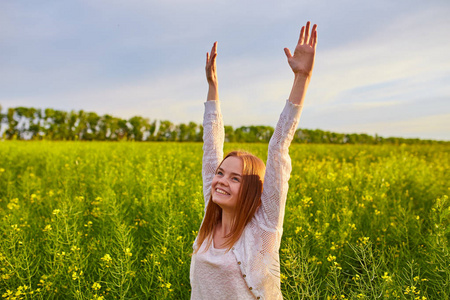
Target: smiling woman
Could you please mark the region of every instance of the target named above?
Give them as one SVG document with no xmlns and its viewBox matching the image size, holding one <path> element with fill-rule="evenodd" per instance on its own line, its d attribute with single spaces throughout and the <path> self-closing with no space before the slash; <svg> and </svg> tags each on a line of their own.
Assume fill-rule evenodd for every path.
<svg viewBox="0 0 450 300">
<path fill-rule="evenodd" d="M 206 64 L 206 74 L 209 87 L 203 123 L 204 128 L 203 165 L 202 171 L 205 206 L 205 214 L 197 237 L 194 242 L 190 273 L 191 287 L 191 299 L 281 299 L 279 254 L 283 225 L 284 213 L 291 167 L 288 151 L 299 120 L 305 95 L 313 69 L 317 39 L 317 28 L 315 24 L 310 32 L 310 22 L 302 29 L 293 56 L 288 48 L 284 50 L 295 77 L 290 96 L 281 115 L 269 145 L 267 168 L 260 159 L 249 153 L 237 151 L 231 152 L 223 159 L 224 128 L 219 104 L 218 83 L 216 68 L 217 42 L 213 46 L 211 53 L 207 53 Z"/>
<path fill-rule="evenodd" d="M 211 200 L 206 208 L 206 214 L 199 235 L 199 244 L 202 244 L 205 239 L 213 239 L 215 248 L 228 248 L 234 245 L 239 239 L 245 227 L 251 219 L 261 203 L 261 199 L 265 169 L 263 161 L 257 157 L 249 153 L 241 151 L 233 151 L 228 154 L 219 166 L 211 184 Z M 210 248 L 210 243 L 207 243 L 206 248 Z"/>
</svg>

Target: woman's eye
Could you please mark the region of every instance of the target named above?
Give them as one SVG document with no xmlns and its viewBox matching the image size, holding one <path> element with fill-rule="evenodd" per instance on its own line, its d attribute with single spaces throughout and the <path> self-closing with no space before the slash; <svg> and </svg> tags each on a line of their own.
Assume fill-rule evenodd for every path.
<svg viewBox="0 0 450 300">
<path fill-rule="evenodd" d="M 217 173 L 218 175 L 222 175 L 224 174 L 220 171 L 218 171 Z"/>
<path fill-rule="evenodd" d="M 234 180 L 232 181 L 239 182 L 239 179 L 236 177 L 235 177 L 231 179 Z"/>
</svg>

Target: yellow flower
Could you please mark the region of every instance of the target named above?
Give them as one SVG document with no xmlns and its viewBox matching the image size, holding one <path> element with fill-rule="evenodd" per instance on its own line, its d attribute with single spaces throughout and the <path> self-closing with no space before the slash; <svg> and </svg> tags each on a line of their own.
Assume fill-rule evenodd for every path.
<svg viewBox="0 0 450 300">
<path fill-rule="evenodd" d="M 94 282 L 93 286 L 92 284 L 92 289 L 97 290 L 101 289 L 101 287 L 100 283 L 96 282 Z"/>
<path fill-rule="evenodd" d="M 111 256 L 108 254 L 106 254 L 100 259 L 107 263 L 111 262 L 112 260 Z"/>
<path fill-rule="evenodd" d="M 383 276 L 381 278 L 387 282 L 392 282 L 392 280 L 391 276 L 388 276 L 388 272 L 385 272 Z"/>
<path fill-rule="evenodd" d="M 11 200 L 9 204 L 8 202 L 7 208 L 11 210 L 15 209 L 19 209 L 20 207 L 18 198 L 15 198 Z"/>
<path fill-rule="evenodd" d="M 336 256 L 334 256 L 330 254 L 327 258 L 328 261 L 331 262 L 336 260 Z"/>
</svg>

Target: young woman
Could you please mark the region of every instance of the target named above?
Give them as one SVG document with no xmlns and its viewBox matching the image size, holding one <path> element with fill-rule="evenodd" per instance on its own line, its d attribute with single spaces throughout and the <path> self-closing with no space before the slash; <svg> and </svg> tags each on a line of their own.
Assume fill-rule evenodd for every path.
<svg viewBox="0 0 450 300">
<path fill-rule="evenodd" d="M 223 159 L 224 128 L 219 104 L 218 83 L 216 70 L 217 42 L 213 46 L 206 59 L 206 72 L 209 88 L 204 116 L 204 125 L 203 167 L 202 171 L 205 206 L 205 214 L 197 237 L 194 243 L 190 270 L 191 290 L 191 299 L 282 299 L 280 280 L 279 250 L 283 229 L 283 221 L 291 167 L 288 150 L 298 124 L 306 91 L 310 80 L 313 68 L 317 41 L 317 25 L 313 26 L 310 33 L 310 21 L 301 30 L 300 37 L 293 56 L 288 48 L 284 49 L 289 64 L 295 75 L 293 87 L 269 144 L 267 168 L 259 158 L 246 152 L 234 151 L 230 153 Z"/>
</svg>

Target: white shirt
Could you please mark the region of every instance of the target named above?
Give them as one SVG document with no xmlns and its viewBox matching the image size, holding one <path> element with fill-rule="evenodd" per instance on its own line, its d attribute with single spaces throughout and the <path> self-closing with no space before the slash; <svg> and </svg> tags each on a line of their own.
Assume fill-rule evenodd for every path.
<svg viewBox="0 0 450 300">
<path fill-rule="evenodd" d="M 234 270 L 234 275 L 239 286 L 239 278 L 243 279 L 252 295 L 242 299 L 282 299 L 280 277 L 279 251 L 283 229 L 283 223 L 288 185 L 291 169 L 291 162 L 288 151 L 291 142 L 295 133 L 303 106 L 295 105 L 287 100 L 269 144 L 269 147 L 261 204 L 251 221 L 247 224 L 240 238 L 229 253 L 233 254 L 235 260 L 224 257 L 216 252 L 212 252 L 200 259 L 197 255 L 201 249 L 192 257 L 191 266 L 191 299 L 232 299 L 225 296 L 233 287 L 227 280 L 216 280 L 216 276 L 203 276 L 203 273 L 211 274 L 219 272 L 222 268 L 217 262 L 217 255 L 222 256 L 218 258 L 226 261 L 223 266 L 229 267 L 235 261 L 240 273 L 235 268 L 231 268 L 227 272 Z M 203 165 L 202 169 L 205 210 L 210 199 L 211 185 L 216 170 L 223 158 L 224 129 L 219 101 L 207 101 L 205 105 L 203 142 Z M 213 294 L 202 294 L 207 292 L 204 286 L 208 287 L 214 286 Z M 198 247 L 196 238 L 193 246 L 194 250 Z"/>
<path fill-rule="evenodd" d="M 238 266 L 235 255 L 230 251 L 226 251 L 226 249 L 218 249 L 214 248 L 214 241 L 206 252 L 204 252 L 205 242 L 198 252 L 192 256 L 190 272 L 190 281 L 200 283 L 192 285 L 191 299 L 229 299 L 237 300 L 256 299 L 249 290 Z"/>
</svg>

